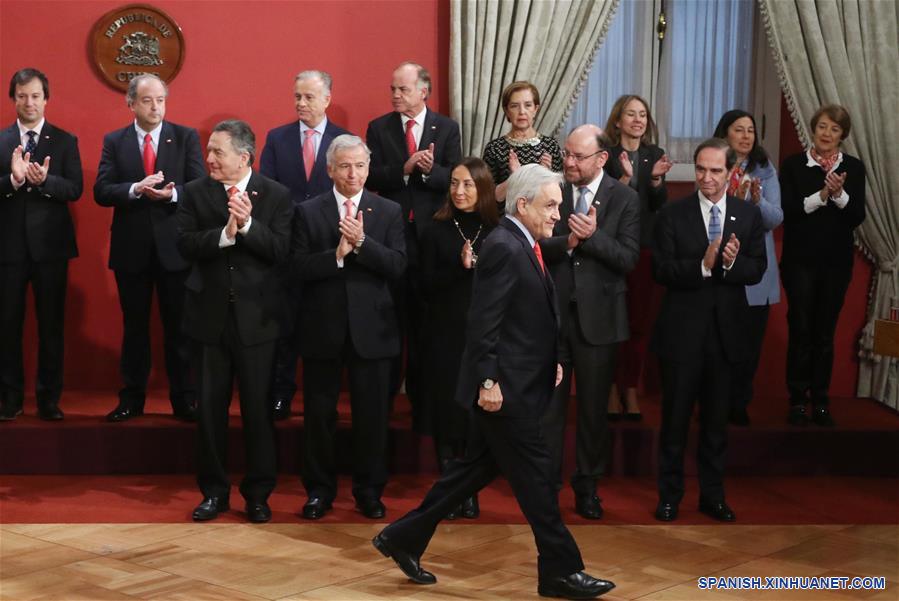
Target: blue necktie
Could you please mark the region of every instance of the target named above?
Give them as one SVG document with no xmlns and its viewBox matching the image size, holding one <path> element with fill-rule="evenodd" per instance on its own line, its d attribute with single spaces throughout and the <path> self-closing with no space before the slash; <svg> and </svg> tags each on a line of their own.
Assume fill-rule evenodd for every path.
<svg viewBox="0 0 899 601">
<path fill-rule="evenodd" d="M 37 144 L 35 140 L 37 134 L 34 130 L 30 130 L 25 133 L 29 138 L 25 147 L 24 150 L 25 153 L 31 153 L 31 159 L 34 160 L 33 154 L 36 148 Z"/>
<path fill-rule="evenodd" d="M 579 195 L 576 208 L 576 213 L 581 214 L 587 214 L 588 210 L 587 197 L 588 187 L 579 187 Z"/>
<path fill-rule="evenodd" d="M 719 209 L 715 204 L 711 207 L 708 231 L 708 238 L 710 243 L 721 236 L 721 226 L 719 218 Z"/>
</svg>

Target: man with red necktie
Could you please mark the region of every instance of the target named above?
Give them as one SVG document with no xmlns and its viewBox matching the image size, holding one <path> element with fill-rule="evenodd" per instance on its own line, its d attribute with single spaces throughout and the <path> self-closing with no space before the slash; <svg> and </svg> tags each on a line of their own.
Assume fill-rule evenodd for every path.
<svg viewBox="0 0 899 601">
<path fill-rule="evenodd" d="M 169 383 L 169 396 L 174 416 L 189 421 L 195 419 L 195 394 L 189 362 L 189 347 L 181 329 L 184 287 L 188 264 L 176 248 L 175 213 L 185 184 L 205 175 L 197 130 L 164 121 L 168 91 L 164 82 L 155 75 L 145 74 L 131 79 L 125 99 L 134 116 L 134 123 L 105 135 L 94 191 L 94 199 L 100 206 L 114 207 L 111 231 L 109 266 L 115 274 L 123 320 L 123 333 L 120 363 L 122 382 L 118 404 L 107 416 L 108 421 L 120 422 L 143 414 L 147 383 L 151 362 L 149 325 L 153 290 L 156 290 L 164 334 L 165 365 Z"/>
</svg>

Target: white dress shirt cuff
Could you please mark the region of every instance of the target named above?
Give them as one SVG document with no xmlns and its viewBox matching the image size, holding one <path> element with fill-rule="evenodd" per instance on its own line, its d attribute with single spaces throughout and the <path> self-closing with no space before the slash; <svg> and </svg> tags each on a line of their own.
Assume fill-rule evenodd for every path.
<svg viewBox="0 0 899 601">
<path fill-rule="evenodd" d="M 252 217 L 250 216 L 243 227 L 238 229 L 238 233 L 245 235 L 249 232 L 250 227 L 252 223 Z"/>
<path fill-rule="evenodd" d="M 138 183 L 134 183 L 130 186 L 128 195 L 129 199 L 133 200 L 138 198 L 139 196 L 135 191 L 137 184 Z"/>
<path fill-rule="evenodd" d="M 712 274 L 711 270 L 707 269 L 703 261 L 701 261 L 701 266 L 702 274 L 703 278 L 708 278 L 712 276 Z"/>
<path fill-rule="evenodd" d="M 14 190 L 18 190 L 20 188 L 24 185 L 26 180 L 25 179 L 21 180 L 23 181 L 17 182 L 11 172 L 10 177 L 10 179 L 12 186 Z"/>
<path fill-rule="evenodd" d="M 219 248 L 224 248 L 232 246 L 236 244 L 236 238 L 229 238 L 226 233 L 227 229 L 227 226 L 222 229 L 219 242 Z"/>
<path fill-rule="evenodd" d="M 177 203 L 178 201 L 178 195 L 177 188 L 173 188 L 172 192 L 172 196 L 170 200 L 168 201 L 171 203 Z"/>
<path fill-rule="evenodd" d="M 838 208 L 843 209 L 847 205 L 849 201 L 849 197 L 844 188 L 841 193 L 838 197 L 831 196 L 830 199 Z"/>
<path fill-rule="evenodd" d="M 826 205 L 826 203 L 822 201 L 819 192 L 815 192 L 815 193 L 809 196 L 805 197 L 803 202 L 804 210 L 807 214 L 809 214 Z"/>
</svg>

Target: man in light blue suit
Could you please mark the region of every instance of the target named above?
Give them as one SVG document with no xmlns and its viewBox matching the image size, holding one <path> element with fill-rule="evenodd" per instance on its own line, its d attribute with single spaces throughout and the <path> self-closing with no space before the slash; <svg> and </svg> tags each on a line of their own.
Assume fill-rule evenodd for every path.
<svg viewBox="0 0 899 601">
<path fill-rule="evenodd" d="M 260 161 L 260 170 L 262 174 L 281 183 L 289 188 L 294 206 L 330 190 L 333 184 L 327 172 L 326 152 L 333 139 L 349 132 L 329 121 L 326 112 L 331 100 L 332 78 L 327 72 L 316 70 L 308 70 L 299 73 L 295 78 L 294 97 L 298 120 L 276 128 L 268 133 Z M 295 372 L 298 359 L 298 343 L 293 323 L 290 334 L 278 342 L 274 361 L 272 386 L 270 392 L 272 410 L 274 419 L 286 419 L 290 414 L 290 405 L 296 390 Z M 300 287 L 293 283 L 288 288 L 295 322 L 300 305 Z"/>
</svg>

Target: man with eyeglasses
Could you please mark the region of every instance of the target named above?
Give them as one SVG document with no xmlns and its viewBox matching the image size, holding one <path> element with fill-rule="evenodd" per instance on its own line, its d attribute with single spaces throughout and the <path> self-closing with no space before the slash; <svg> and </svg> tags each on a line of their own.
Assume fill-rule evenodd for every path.
<svg viewBox="0 0 899 601">
<path fill-rule="evenodd" d="M 575 494 L 575 507 L 578 514 L 587 519 L 600 519 L 604 512 L 596 492 L 597 482 L 604 474 L 609 454 L 609 434 L 607 418 L 607 402 L 613 380 L 618 343 L 629 337 L 626 297 L 626 276 L 635 266 L 639 257 L 639 200 L 635 191 L 611 177 L 606 177 L 603 170 L 611 143 L 599 127 L 588 124 L 574 129 L 567 138 L 562 152 L 564 179 L 561 219 L 555 226 L 552 237 L 541 242 L 543 253 L 556 284 L 561 320 L 559 358 L 564 370 L 563 378 L 542 421 L 543 430 L 555 462 L 556 473 L 561 487 L 563 444 L 572 372 L 577 376 L 577 400 L 576 469 L 570 481 Z"/>
</svg>

